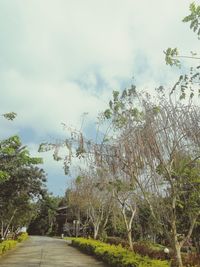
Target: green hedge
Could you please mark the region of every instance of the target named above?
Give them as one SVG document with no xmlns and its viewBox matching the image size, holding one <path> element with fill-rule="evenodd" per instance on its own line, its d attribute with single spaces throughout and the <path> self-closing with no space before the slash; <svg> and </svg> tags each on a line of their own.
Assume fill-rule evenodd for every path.
<svg viewBox="0 0 200 267">
<path fill-rule="evenodd" d="M 117 246 L 108 244 L 98 241 L 90 239 L 78 238 L 72 240 L 72 245 L 89 254 L 94 255 L 99 259 L 105 262 L 111 266 L 118 267 L 168 267 L 170 266 L 169 262 L 165 261 L 150 259 L 149 257 L 145 257 L 130 251 L 124 248 L 120 245 Z"/>
<path fill-rule="evenodd" d="M 8 250 L 13 249 L 11 248 L 15 247 L 18 242 L 15 240 L 5 240 L 7 241 L 2 241 L 4 242 L 0 243 L 0 255 L 4 253 Z"/>
<path fill-rule="evenodd" d="M 24 233 L 20 234 L 17 238 L 17 242 L 21 242 L 26 240 L 28 238 L 28 234 L 27 233 Z"/>
<path fill-rule="evenodd" d="M 27 233 L 23 233 L 19 235 L 16 239 L 17 240 L 6 240 L 0 243 L 0 255 L 1 255 L 7 251 L 13 248 L 17 245 L 17 243 L 21 242 L 27 239 L 28 238 L 28 234 Z"/>
</svg>

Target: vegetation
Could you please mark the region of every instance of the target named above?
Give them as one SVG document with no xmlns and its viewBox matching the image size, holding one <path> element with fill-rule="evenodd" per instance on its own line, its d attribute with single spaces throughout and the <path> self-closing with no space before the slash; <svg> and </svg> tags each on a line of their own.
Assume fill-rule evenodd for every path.
<svg viewBox="0 0 200 267">
<path fill-rule="evenodd" d="M 74 157 L 78 157 L 83 163 L 78 175 L 72 182 L 66 196 L 67 208 L 70 212 L 70 221 L 79 221 L 81 233 L 88 236 L 93 235 L 94 239 L 108 240 L 110 238 L 116 238 L 123 239 L 122 243 L 128 243 L 130 250 L 144 252 L 146 249 L 146 255 L 153 255 L 155 250 L 150 251 L 151 246 L 143 245 L 140 241 L 151 241 L 151 243 L 159 243 L 170 248 L 169 256 L 173 258 L 174 266 L 182 267 L 186 260 L 183 252 L 190 249 L 198 252 L 200 241 L 197 237 L 199 233 L 200 213 L 199 207 L 200 185 L 200 146 L 199 139 L 200 125 L 199 121 L 200 115 L 200 107 L 196 103 L 195 97 L 199 95 L 198 86 L 200 82 L 199 66 L 190 67 L 189 73 L 180 76 L 170 92 L 161 86 L 150 94 L 144 91 L 138 91 L 135 85 L 122 91 L 114 91 L 108 107 L 98 118 L 98 126 L 95 140 L 88 140 L 82 132 L 66 127 L 69 131 L 68 138 L 59 144 L 42 143 L 39 151 L 46 151 L 54 149 L 54 159 L 62 160 L 59 151 L 60 147 L 66 146 L 68 152 L 63 160 L 65 172 L 69 172 L 70 165 Z M 184 22 L 189 22 L 192 30 L 199 35 L 199 27 L 200 7 L 191 3 L 190 8 L 191 14 L 184 18 Z M 176 48 L 168 48 L 165 52 L 166 62 L 169 66 L 176 65 L 181 67 L 181 59 L 189 56 L 181 56 Z M 191 58 L 198 59 L 193 52 Z"/>
<path fill-rule="evenodd" d="M 28 238 L 28 235 L 25 233 L 23 233 L 19 235 L 18 236 L 15 240 L 11 240 L 9 239 L 4 241 L 0 243 L 0 255 L 1 255 L 7 251 L 13 248 L 17 245 L 17 243 L 24 241 Z"/>
<path fill-rule="evenodd" d="M 16 240 L 18 241 L 16 242 L 20 242 L 19 243 L 28 239 L 28 234 L 26 233 L 22 233 L 18 235 Z"/>
<path fill-rule="evenodd" d="M 117 246 L 113 245 L 111 245 L 98 241 L 88 239 L 78 238 L 72 240 L 72 245 L 91 255 L 95 255 L 98 258 L 102 260 L 111 266 L 128 267 L 145 267 L 149 266 L 156 267 L 168 267 L 169 263 L 166 261 L 157 260 L 153 260 L 147 257 L 145 257 L 130 251 L 126 249 L 121 247 L 121 245 Z"/>
<path fill-rule="evenodd" d="M 56 235 L 57 233 L 57 229 L 56 218 L 57 210 L 60 199 L 59 197 L 55 197 L 51 195 L 46 193 L 47 194 L 44 194 L 43 198 L 38 200 L 34 205 L 34 214 L 30 223 L 28 229 L 29 234 L 34 235 Z"/>
<path fill-rule="evenodd" d="M 46 177 L 44 171 L 36 166 L 42 162 L 41 158 L 30 157 L 28 149 L 24 146 L 23 146 L 18 136 L 13 136 L 5 140 L 0 141 L 0 166 L 1 174 L 0 193 L 1 191 L 0 198 L 1 208 L 0 212 L 1 222 L 1 237 L 6 238 L 9 229 L 11 228 L 13 232 L 17 231 L 19 227 L 23 226 L 28 224 L 31 218 L 33 209 L 32 198 L 42 196 L 46 189 L 45 190 L 44 182 L 46 181 Z"/>
<path fill-rule="evenodd" d="M 15 247 L 17 243 L 17 241 L 15 240 L 5 240 L 7 241 L 2 241 L 4 242 L 0 243 L 0 255 L 6 252 L 6 251 L 11 249 Z"/>
<path fill-rule="evenodd" d="M 200 192 L 198 139 L 199 125 L 194 121 L 198 121 L 200 109 L 190 102 L 185 103 L 167 98 L 163 91 L 158 92 L 156 102 L 149 96 L 138 92 L 133 86 L 130 90 L 126 90 L 121 94 L 114 92 L 110 108 L 104 115 L 113 127 L 112 132 L 116 133 L 116 140 L 109 136 L 109 141 L 94 145 L 85 141 L 84 146 L 87 150 L 84 156 L 88 161 L 88 170 L 81 174 L 81 179 L 71 188 L 70 197 L 79 195 L 84 201 L 79 207 L 86 215 L 78 220 L 87 220 L 92 224 L 94 218 L 102 223 L 98 233 L 94 235 L 95 238 L 105 232 L 106 225 L 102 222 L 108 222 L 121 214 L 121 219 L 124 224 L 126 233 L 130 248 L 134 249 L 132 244 L 134 220 L 136 225 L 136 216 L 146 205 L 146 214 L 148 218 L 148 223 L 152 221 L 157 230 L 154 234 L 157 240 L 161 235 L 167 245 L 173 248 L 177 259 L 181 258 L 181 249 L 189 240 L 199 217 L 199 196 Z M 143 239 L 153 233 L 149 232 L 143 233 Z M 78 202 L 78 197 L 73 197 L 73 203 Z M 100 195 L 104 196 L 101 201 Z M 92 206 L 92 217 L 90 216 Z M 98 220 L 100 214 L 101 221 Z"/>
<path fill-rule="evenodd" d="M 30 222 L 34 213 L 34 204 L 33 200 L 40 198 L 45 194 L 46 190 L 45 186 L 46 176 L 43 170 L 37 166 L 42 163 L 42 158 L 31 157 L 29 151 L 22 143 L 18 136 L 14 135 L 0 141 L 0 208 L 0 216 L 1 230 L 0 234 L 2 239 L 6 239 L 11 236 L 15 237 L 22 226 L 27 226 Z M 3 117 L 9 120 L 13 120 L 16 115 L 14 112 L 3 114 Z"/>
<path fill-rule="evenodd" d="M 200 107 L 196 103 L 194 98 L 200 94 L 198 87 L 200 80 L 199 66 L 191 67 L 189 73 L 180 76 L 170 93 L 161 86 L 150 93 L 143 91 L 139 91 L 134 84 L 122 91 L 114 91 L 106 110 L 99 115 L 97 131 L 95 140 L 88 140 L 83 133 L 68 127 L 69 133 L 68 137 L 59 144 L 44 143 L 40 145 L 39 152 L 54 150 L 53 156 L 56 161 L 63 160 L 65 173 L 69 173 L 70 166 L 74 158 L 78 158 L 82 163 L 77 176 L 72 180 L 63 199 L 48 194 L 45 187 L 46 176 L 43 170 L 37 166 L 43 162 L 41 158 L 31 157 L 28 150 L 21 142 L 19 136 L 13 136 L 0 141 L 0 203 L 1 237 L 7 239 L 9 232 L 16 234 L 21 225 L 29 225 L 30 234 L 51 235 L 65 233 L 70 236 L 82 235 L 93 239 L 76 238 L 72 240 L 72 244 L 80 249 L 101 259 L 112 266 L 124 267 L 167 266 L 198 266 L 199 262 L 200 242 L 200 143 L 199 139 L 200 127 Z M 199 22 L 200 16 L 200 7 L 192 3 L 190 7 L 190 13 L 183 21 L 190 24 L 191 29 L 200 36 Z M 181 67 L 181 58 L 186 58 L 191 56 L 181 56 L 176 48 L 168 48 L 165 52 L 166 63 L 171 66 L 175 65 Z M 16 241 L 6 241 L 0 244 L 0 252 L 15 245 Z M 13 121 L 17 114 L 12 112 L 1 115 L 6 119 Z M 59 148 L 67 147 L 67 153 L 63 159 L 59 154 Z M 169 247 L 169 253 L 164 253 L 164 247 Z M 193 52 L 191 58 L 198 59 Z M 165 262 L 166 257 L 171 259 Z M 25 237 L 20 236 L 19 241 Z"/>
</svg>

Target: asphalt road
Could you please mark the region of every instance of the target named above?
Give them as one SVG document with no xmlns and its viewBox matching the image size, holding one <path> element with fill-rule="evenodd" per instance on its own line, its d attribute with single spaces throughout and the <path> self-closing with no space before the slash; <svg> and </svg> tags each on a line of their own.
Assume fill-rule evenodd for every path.
<svg viewBox="0 0 200 267">
<path fill-rule="evenodd" d="M 34 236 L 29 239 L 21 244 L 15 249 L 7 253 L 7 254 L 0 258 L 0 266 L 3 267 L 87 267 L 107 267 L 103 263 L 98 261 L 94 258 L 90 256 L 86 255 L 82 253 L 78 250 L 68 245 L 64 240 L 45 237 Z"/>
</svg>

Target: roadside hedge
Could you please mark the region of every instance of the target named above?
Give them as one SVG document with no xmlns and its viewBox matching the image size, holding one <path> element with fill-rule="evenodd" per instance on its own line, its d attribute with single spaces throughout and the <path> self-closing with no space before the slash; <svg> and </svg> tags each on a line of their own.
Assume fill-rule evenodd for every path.
<svg viewBox="0 0 200 267">
<path fill-rule="evenodd" d="M 17 245 L 17 243 L 21 242 L 27 239 L 28 238 L 28 234 L 27 233 L 23 233 L 19 235 L 16 239 L 17 240 L 6 240 L 0 243 L 0 255 L 1 255 L 7 251 L 13 248 Z"/>
<path fill-rule="evenodd" d="M 7 241 L 2 241 L 4 242 L 0 243 L 0 255 L 4 253 L 8 250 L 13 249 L 11 248 L 15 247 L 18 242 L 15 240 L 5 240 Z"/>
<path fill-rule="evenodd" d="M 169 267 L 170 263 L 167 261 L 163 261 L 155 259 L 151 259 L 148 257 L 142 256 L 136 253 L 130 251 L 124 248 L 120 245 L 117 246 L 104 243 L 96 240 L 81 238 L 76 238 L 72 240 L 72 246 L 76 247 L 83 251 L 91 255 L 94 255 L 99 259 L 103 261 L 111 266 L 118 267 Z"/>
<path fill-rule="evenodd" d="M 17 236 L 17 242 L 21 242 L 26 240 L 28 238 L 28 234 L 27 233 L 23 233 Z"/>
<path fill-rule="evenodd" d="M 139 241 L 133 243 L 133 248 L 134 252 L 143 256 L 148 256 L 149 258 L 156 259 L 165 260 L 166 254 L 165 256 L 164 249 L 165 247 L 159 244 L 155 244 L 148 241 Z M 129 246 L 128 242 L 118 237 L 107 237 L 105 241 L 105 242 L 110 244 L 113 245 L 119 245 L 121 244 L 123 248 L 128 248 Z M 170 252 L 170 256 L 172 257 L 172 255 Z"/>
</svg>

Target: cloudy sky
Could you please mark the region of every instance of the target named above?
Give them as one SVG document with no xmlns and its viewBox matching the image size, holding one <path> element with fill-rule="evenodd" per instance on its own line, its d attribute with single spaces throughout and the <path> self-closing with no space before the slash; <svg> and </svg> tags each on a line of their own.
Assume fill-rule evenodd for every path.
<svg viewBox="0 0 200 267">
<path fill-rule="evenodd" d="M 0 114 L 13 111 L 19 115 L 13 123 L 0 119 L 1 138 L 14 134 L 19 134 L 25 144 L 29 147 L 33 154 L 37 155 L 38 146 L 41 142 L 55 139 L 66 136 L 60 124 L 63 122 L 74 127 L 80 127 L 81 116 L 84 112 L 88 112 L 87 121 L 85 125 L 85 130 L 89 135 L 96 117 L 100 111 L 104 110 L 113 90 L 123 89 L 132 83 L 132 76 L 137 85 L 148 90 L 163 84 L 169 87 L 176 79 L 181 70 L 172 69 L 165 65 L 163 51 L 168 47 L 178 47 L 182 54 L 187 54 L 192 50 L 198 52 L 198 42 L 196 36 L 190 31 L 189 26 L 181 22 L 182 18 L 187 15 L 190 1 L 174 0 L 61 0 L 0 0 Z M 63 195 L 69 178 L 64 176 L 61 164 L 53 161 L 51 154 L 39 154 L 44 157 L 44 168 L 48 174 L 48 189 L 58 195 Z"/>
</svg>

